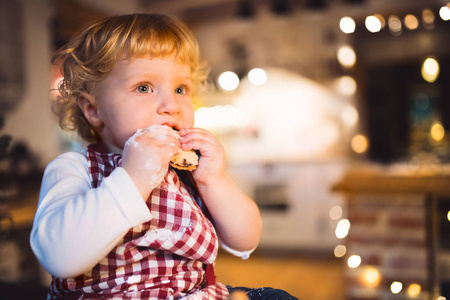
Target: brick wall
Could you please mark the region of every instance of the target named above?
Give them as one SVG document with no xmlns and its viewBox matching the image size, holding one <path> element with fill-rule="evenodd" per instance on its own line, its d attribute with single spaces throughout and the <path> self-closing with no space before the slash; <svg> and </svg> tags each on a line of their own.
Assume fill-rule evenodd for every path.
<svg viewBox="0 0 450 300">
<path fill-rule="evenodd" d="M 373 300 L 408 299 L 427 299 L 427 259 L 424 197 L 420 195 L 396 194 L 358 194 L 349 197 L 347 204 L 347 214 L 351 225 L 345 241 L 347 248 L 346 258 L 358 254 L 361 258 L 361 264 L 354 268 L 346 267 L 345 275 L 347 283 L 347 300 L 362 300 L 369 299 Z M 399 282 L 403 285 L 401 291 L 395 294 L 391 290 L 392 282 Z M 415 293 L 420 285 L 420 293 Z"/>
</svg>

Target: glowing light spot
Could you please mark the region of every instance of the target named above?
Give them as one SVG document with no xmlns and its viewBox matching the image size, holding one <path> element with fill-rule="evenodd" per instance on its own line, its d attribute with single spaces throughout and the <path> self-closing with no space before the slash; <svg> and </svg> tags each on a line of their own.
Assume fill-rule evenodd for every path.
<svg viewBox="0 0 450 300">
<path fill-rule="evenodd" d="M 339 63 L 345 67 L 353 67 L 356 62 L 356 54 L 353 49 L 349 46 L 343 46 L 338 49 L 337 57 L 339 62 Z"/>
<path fill-rule="evenodd" d="M 356 25 L 355 20 L 354 22 L 353 18 L 347 16 L 342 18 L 341 19 L 339 25 L 342 32 L 346 33 L 347 34 L 353 33 L 355 31 Z"/>
<path fill-rule="evenodd" d="M 331 208 L 329 212 L 329 215 L 332 220 L 337 220 L 341 218 L 343 213 L 343 210 L 341 206 L 337 205 Z"/>
<path fill-rule="evenodd" d="M 381 27 L 382 30 L 386 25 L 386 21 L 383 16 L 379 14 L 375 14 L 374 16 L 379 20 Z"/>
<path fill-rule="evenodd" d="M 402 283 L 397 281 L 396 281 L 392 282 L 392 283 L 390 287 L 390 289 L 393 294 L 397 294 L 400 293 L 403 287 Z"/>
<path fill-rule="evenodd" d="M 345 256 L 345 255 L 347 251 L 346 246 L 344 245 L 337 245 L 334 249 L 334 253 L 335 257 L 340 258 L 344 256 Z"/>
<path fill-rule="evenodd" d="M 424 27 L 428 30 L 432 30 L 434 28 L 435 16 L 433 12 L 429 9 L 424 9 L 422 12 L 422 18 Z"/>
<path fill-rule="evenodd" d="M 392 34 L 397 36 L 401 34 L 402 30 L 402 23 L 399 17 L 398 17 L 394 15 L 388 17 L 388 25 L 389 29 Z"/>
<path fill-rule="evenodd" d="M 417 17 L 411 14 L 407 14 L 404 19 L 405 27 L 409 29 L 410 30 L 414 30 L 418 28 L 419 23 Z"/>
<path fill-rule="evenodd" d="M 238 76 L 233 72 L 229 71 L 226 71 L 219 76 L 218 81 L 220 88 L 226 91 L 232 91 L 236 89 L 239 85 L 240 81 Z"/>
<path fill-rule="evenodd" d="M 422 65 L 421 73 L 424 80 L 431 83 L 435 81 L 436 81 L 440 71 L 440 67 L 438 61 L 435 59 L 430 57 L 426 59 Z"/>
<path fill-rule="evenodd" d="M 264 84 L 267 80 L 267 76 L 266 72 L 262 69 L 258 68 L 253 68 L 255 69 L 250 70 L 248 74 L 249 81 L 254 85 L 259 86 Z"/>
<path fill-rule="evenodd" d="M 335 80 L 335 85 L 338 91 L 342 94 L 348 96 L 354 95 L 356 91 L 357 87 L 357 84 L 353 77 L 349 76 L 342 76 Z"/>
<path fill-rule="evenodd" d="M 432 125 L 430 132 L 432 139 L 438 142 L 442 140 L 444 138 L 445 134 L 445 130 L 442 124 L 438 122 L 437 122 Z"/>
<path fill-rule="evenodd" d="M 448 6 L 444 6 L 440 8 L 439 13 L 440 16 L 442 20 L 446 21 L 450 20 L 450 8 Z"/>
<path fill-rule="evenodd" d="M 448 211 L 447 216 L 448 221 L 450 221 L 450 211 Z"/>
<path fill-rule="evenodd" d="M 439 72 L 439 64 L 436 59 L 432 58 L 427 58 L 424 62 L 423 66 L 425 71 L 430 74 L 434 74 L 438 72 Z"/>
<path fill-rule="evenodd" d="M 373 33 L 379 32 L 381 29 L 381 23 L 379 19 L 375 16 L 368 16 L 365 20 L 365 25 L 367 29 L 367 30 Z"/>
<path fill-rule="evenodd" d="M 422 12 L 422 18 L 424 23 L 433 23 L 435 21 L 435 17 L 433 12 L 429 9 L 424 9 Z"/>
<path fill-rule="evenodd" d="M 349 257 L 347 263 L 350 268 L 355 268 L 359 266 L 361 264 L 362 260 L 360 256 L 358 255 L 353 255 Z"/>
<path fill-rule="evenodd" d="M 408 296 L 413 297 L 413 298 L 418 296 L 421 292 L 421 286 L 418 284 L 410 284 L 408 287 L 407 292 Z"/>
<path fill-rule="evenodd" d="M 354 152 L 359 153 L 359 154 L 364 153 L 368 150 L 369 144 L 369 142 L 367 138 L 363 135 L 357 135 L 353 137 L 351 141 L 351 147 Z"/>
<path fill-rule="evenodd" d="M 446 297 L 440 296 L 439 297 L 438 296 L 436 300 L 446 300 Z"/>
<path fill-rule="evenodd" d="M 348 234 L 350 228 L 350 224 L 349 220 L 345 219 L 343 219 L 338 222 L 338 223 L 335 230 L 335 234 L 338 239 L 342 239 L 346 237 Z"/>
<path fill-rule="evenodd" d="M 351 126 L 356 124 L 359 118 L 359 115 L 357 111 L 353 106 L 349 105 L 348 105 L 342 110 L 341 115 L 342 120 L 346 123 L 346 124 Z"/>
<path fill-rule="evenodd" d="M 379 271 L 375 268 L 371 267 L 368 267 L 364 269 L 361 275 L 362 277 L 362 281 L 365 286 L 373 288 L 379 285 L 381 279 L 381 275 Z"/>
<path fill-rule="evenodd" d="M 339 221 L 338 226 L 342 226 L 340 227 L 347 229 L 345 230 L 349 230 L 350 226 L 350 223 L 348 219 L 343 219 Z"/>
</svg>

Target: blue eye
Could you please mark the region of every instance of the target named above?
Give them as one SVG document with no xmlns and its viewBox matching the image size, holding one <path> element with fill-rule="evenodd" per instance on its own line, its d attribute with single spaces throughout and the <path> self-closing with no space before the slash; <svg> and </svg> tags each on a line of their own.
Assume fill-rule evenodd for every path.
<svg viewBox="0 0 450 300">
<path fill-rule="evenodd" d="M 191 85 L 189 84 L 181 84 L 180 86 L 175 89 L 175 93 L 179 95 L 190 95 L 191 93 Z"/>
<path fill-rule="evenodd" d="M 141 84 L 143 85 L 139 85 L 136 90 L 140 93 L 144 93 L 143 94 L 152 92 L 152 88 L 149 85 L 145 84 Z"/>
<path fill-rule="evenodd" d="M 186 93 L 186 89 L 182 87 L 179 87 L 175 89 L 175 93 L 181 95 L 187 94 Z"/>
</svg>

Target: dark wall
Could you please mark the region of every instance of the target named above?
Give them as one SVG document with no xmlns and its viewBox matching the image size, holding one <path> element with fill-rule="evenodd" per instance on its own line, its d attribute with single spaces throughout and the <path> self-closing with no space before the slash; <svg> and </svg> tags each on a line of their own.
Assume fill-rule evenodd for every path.
<svg viewBox="0 0 450 300">
<path fill-rule="evenodd" d="M 373 161 L 388 163 L 399 161 L 406 161 L 420 154 L 429 153 L 441 161 L 446 162 L 450 161 L 450 142 L 448 138 L 450 134 L 450 38 L 450 21 L 444 22 L 436 14 L 436 24 L 432 30 L 421 27 L 415 30 L 403 29 L 402 35 L 396 36 L 392 35 L 387 28 L 378 33 L 373 33 L 360 29 L 354 36 L 354 46 L 358 58 L 356 78 L 360 87 L 360 105 L 362 109 L 361 121 L 371 142 L 367 158 Z M 440 75 L 434 83 L 428 83 L 421 77 L 421 69 L 423 61 L 430 56 L 436 58 L 440 64 Z M 429 131 L 430 124 L 436 120 L 442 123 L 448 135 L 439 144 L 430 140 Z M 419 97 L 426 98 L 428 105 L 423 106 L 418 102 L 423 102 Z M 359 28 L 364 27 L 360 23 Z"/>
</svg>

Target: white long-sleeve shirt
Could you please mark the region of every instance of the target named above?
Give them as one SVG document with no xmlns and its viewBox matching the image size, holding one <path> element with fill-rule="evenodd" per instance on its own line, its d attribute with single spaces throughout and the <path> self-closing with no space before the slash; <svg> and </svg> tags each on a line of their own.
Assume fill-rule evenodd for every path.
<svg viewBox="0 0 450 300">
<path fill-rule="evenodd" d="M 98 188 L 92 189 L 90 182 L 87 158 L 85 153 L 69 152 L 59 156 L 48 165 L 43 176 L 38 206 L 30 238 L 31 247 L 42 266 L 52 275 L 62 278 L 74 277 L 90 270 L 115 247 L 118 242 L 129 229 L 151 219 L 151 214 L 144 200 L 125 169 L 118 167 L 106 178 Z M 222 247 L 231 253 L 244 259 L 248 257 L 252 251 L 241 252 L 232 250 L 222 243 Z"/>
</svg>

